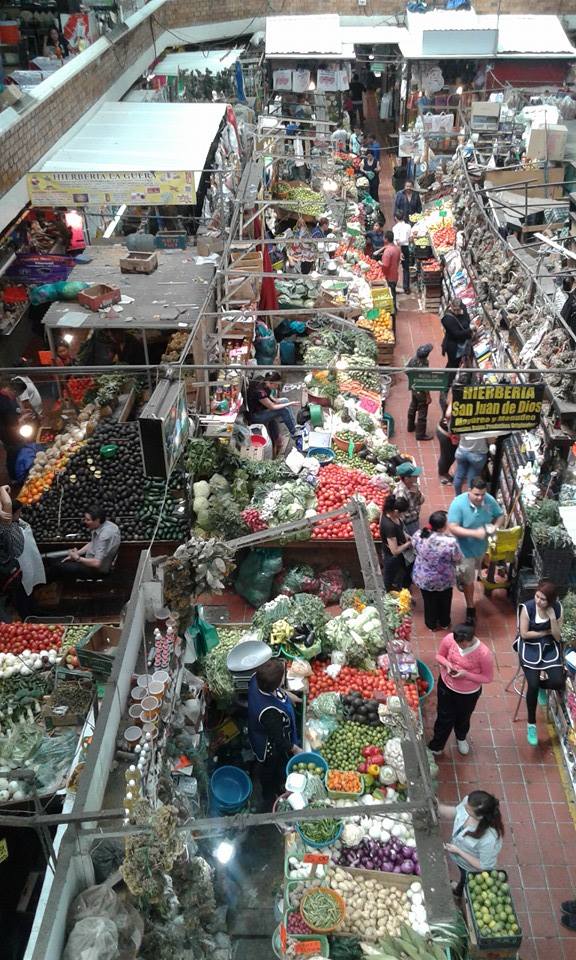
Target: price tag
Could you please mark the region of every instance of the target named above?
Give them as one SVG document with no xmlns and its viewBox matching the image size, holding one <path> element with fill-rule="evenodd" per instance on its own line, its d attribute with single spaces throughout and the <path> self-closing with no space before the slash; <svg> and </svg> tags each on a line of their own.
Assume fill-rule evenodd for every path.
<svg viewBox="0 0 576 960">
<path fill-rule="evenodd" d="M 283 922 L 280 926 L 280 941 L 282 953 L 285 954 L 287 949 L 287 931 L 286 926 Z"/>
<path fill-rule="evenodd" d="M 1 863 L 8 859 L 8 855 L 9 857 L 7 842 L 5 838 L 0 840 L 0 863 Z"/>
<path fill-rule="evenodd" d="M 309 941 L 301 941 L 296 943 L 294 949 L 295 954 L 306 955 L 319 954 L 321 949 L 321 945 L 320 941 L 315 941 L 311 940 Z"/>
<path fill-rule="evenodd" d="M 316 854 L 309 853 L 305 855 L 303 859 L 303 863 L 308 863 L 312 865 L 312 869 L 310 874 L 311 878 L 316 876 L 318 867 L 320 865 L 326 865 L 330 859 L 328 855 Z"/>
</svg>

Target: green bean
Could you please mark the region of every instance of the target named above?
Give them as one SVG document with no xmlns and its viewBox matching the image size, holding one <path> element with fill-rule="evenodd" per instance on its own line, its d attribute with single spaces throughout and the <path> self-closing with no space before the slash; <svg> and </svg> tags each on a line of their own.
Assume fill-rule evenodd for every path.
<svg viewBox="0 0 576 960">
<path fill-rule="evenodd" d="M 328 893 L 321 890 L 309 892 L 301 907 L 301 913 L 305 921 L 312 927 L 321 929 L 336 926 L 339 922 L 341 918 L 341 910 L 335 898 Z"/>
<path fill-rule="evenodd" d="M 322 819 L 322 820 L 306 822 L 300 825 L 301 831 L 306 838 L 314 842 L 323 842 L 333 838 L 341 823 L 337 820 L 331 819 Z"/>
</svg>

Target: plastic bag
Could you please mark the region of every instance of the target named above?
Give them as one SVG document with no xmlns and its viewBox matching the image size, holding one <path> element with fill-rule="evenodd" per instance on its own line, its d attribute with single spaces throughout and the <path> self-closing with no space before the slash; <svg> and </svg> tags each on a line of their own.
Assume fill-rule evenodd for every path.
<svg viewBox="0 0 576 960">
<path fill-rule="evenodd" d="M 310 589 L 305 584 L 315 581 L 313 568 L 306 564 L 290 567 L 275 579 L 275 587 L 277 593 L 291 596 L 300 592 L 315 592 L 314 588 Z"/>
<path fill-rule="evenodd" d="M 91 857 L 94 869 L 95 877 L 98 884 L 102 883 L 110 876 L 118 870 L 124 859 L 124 845 L 122 841 L 111 839 L 107 840 L 98 841 L 91 852 Z"/>
<path fill-rule="evenodd" d="M 29 292 L 30 302 L 34 305 L 52 302 L 59 300 L 74 300 L 81 291 L 90 286 L 89 283 L 81 281 L 56 281 L 58 282 L 44 284 L 30 287 Z"/>
<path fill-rule="evenodd" d="M 342 707 L 340 695 L 336 693 L 325 692 L 315 697 L 310 706 L 310 712 L 312 716 L 319 719 L 326 718 L 337 718 L 341 716 L 342 711 Z"/>
<path fill-rule="evenodd" d="M 292 660 L 288 672 L 289 676 L 300 677 L 304 678 L 310 676 L 312 672 L 312 668 L 309 662 L 299 658 Z"/>
<path fill-rule="evenodd" d="M 114 960 L 128 959 L 134 955 L 134 948 L 139 949 L 142 939 L 144 927 L 143 920 L 137 910 L 130 904 L 123 901 L 112 888 L 103 883 L 86 889 L 77 896 L 71 906 L 68 916 L 68 922 L 76 922 L 68 942 L 72 940 L 72 935 L 80 925 L 103 919 L 113 924 L 116 937 Z M 105 960 L 97 954 L 93 959 L 91 955 L 85 960 Z"/>
<path fill-rule="evenodd" d="M 118 932 L 114 922 L 103 917 L 88 917 L 76 923 L 69 936 L 61 960 L 116 960 L 118 949 Z"/>
<path fill-rule="evenodd" d="M 236 592 L 255 608 L 259 607 L 271 598 L 274 575 L 279 572 L 282 566 L 282 550 L 274 548 L 251 550 L 239 566 L 238 573 L 234 583 Z"/>
<path fill-rule="evenodd" d="M 331 734 L 338 726 L 339 721 L 334 718 L 323 718 L 321 719 L 315 718 L 307 721 L 305 729 L 306 735 L 306 739 L 313 751 L 320 749 Z"/>
<path fill-rule="evenodd" d="M 332 604 L 337 603 L 342 593 L 350 583 L 350 576 L 345 572 L 338 568 L 327 568 L 318 575 L 318 584 L 317 593 L 321 600 L 326 604 Z"/>
</svg>

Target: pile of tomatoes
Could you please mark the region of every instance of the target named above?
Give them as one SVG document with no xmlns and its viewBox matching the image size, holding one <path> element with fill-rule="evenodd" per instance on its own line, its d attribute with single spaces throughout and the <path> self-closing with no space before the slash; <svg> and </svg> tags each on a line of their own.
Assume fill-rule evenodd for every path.
<svg viewBox="0 0 576 960">
<path fill-rule="evenodd" d="M 324 665 L 316 661 L 312 664 L 312 673 L 308 680 L 309 686 L 308 696 L 311 701 L 321 693 L 334 692 L 344 695 L 352 692 L 356 692 L 366 699 L 372 699 L 376 693 L 382 693 L 388 697 L 397 695 L 398 691 L 395 681 L 389 677 L 388 671 L 383 669 L 368 671 L 348 666 L 344 666 L 336 678 L 332 678 L 326 673 Z M 405 681 L 404 688 L 407 702 L 412 709 L 417 710 L 419 703 L 419 699 L 427 690 L 427 683 L 419 677 L 416 682 L 412 681 Z"/>
<path fill-rule="evenodd" d="M 61 645 L 64 633 L 64 627 L 60 625 L 36 624 L 27 624 L 17 622 L 13 623 L 0 623 L 0 653 L 20 654 L 27 650 L 36 653 L 53 649 L 58 650 Z"/>
<path fill-rule="evenodd" d="M 373 483 L 368 475 L 357 469 L 352 469 L 330 463 L 320 471 L 316 491 L 318 513 L 325 513 L 344 506 L 354 494 L 360 494 L 369 502 L 373 502 L 381 509 L 389 490 Z M 351 539 L 353 535 L 351 522 L 347 515 L 315 523 L 312 539 Z M 373 536 L 378 536 L 379 532 L 378 520 L 369 524 Z"/>
</svg>

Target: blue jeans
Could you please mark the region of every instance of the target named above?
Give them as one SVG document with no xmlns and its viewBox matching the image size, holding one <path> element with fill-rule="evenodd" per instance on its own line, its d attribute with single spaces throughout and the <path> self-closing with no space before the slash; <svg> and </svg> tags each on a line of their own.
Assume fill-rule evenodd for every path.
<svg viewBox="0 0 576 960">
<path fill-rule="evenodd" d="M 253 424 L 262 424 L 267 426 L 273 445 L 279 440 L 279 433 L 277 421 L 279 420 L 285 425 L 289 432 L 291 437 L 295 438 L 295 421 L 290 408 L 287 407 L 283 409 L 273 410 L 264 410 L 250 414 L 250 422 Z"/>
<path fill-rule="evenodd" d="M 453 482 L 456 495 L 459 495 L 462 491 L 462 485 L 466 480 L 469 490 L 474 479 L 480 475 L 486 462 L 487 454 L 483 454 L 457 450 L 455 460 L 456 464 L 456 468 Z"/>
</svg>

